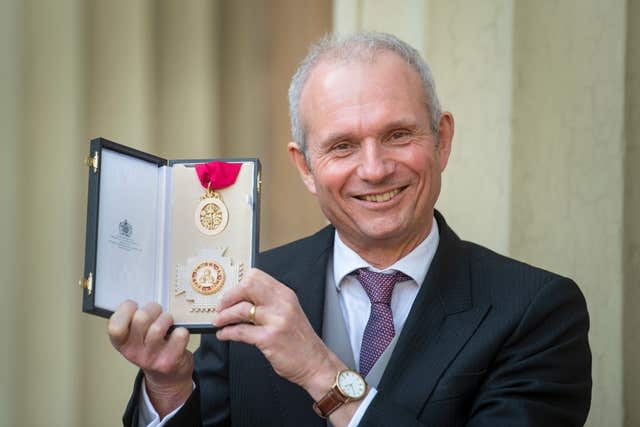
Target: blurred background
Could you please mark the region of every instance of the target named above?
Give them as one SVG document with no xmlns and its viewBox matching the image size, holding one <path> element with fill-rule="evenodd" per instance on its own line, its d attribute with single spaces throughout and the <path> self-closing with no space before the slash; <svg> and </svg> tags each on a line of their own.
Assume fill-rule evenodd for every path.
<svg viewBox="0 0 640 427">
<path fill-rule="evenodd" d="M 266 249 L 313 232 L 325 223 L 314 200 L 306 193 L 287 157 L 286 144 L 289 140 L 286 91 L 291 74 L 310 42 L 330 31 L 345 33 L 366 29 L 392 32 L 417 47 L 432 66 L 442 104 L 455 115 L 457 132 L 438 207 L 459 235 L 511 256 L 574 278 L 585 293 L 591 313 L 594 387 L 589 426 L 640 426 L 640 283 L 640 15 L 640 0 L 485 0 L 227 0 L 0 0 L 0 142 L 1 146 L 0 291 L 0 426 L 118 426 L 136 371 L 110 347 L 104 319 L 81 314 L 81 290 L 76 286 L 83 269 L 87 168 L 83 164 L 90 138 L 100 136 L 168 158 L 259 156 L 264 164 L 260 247 Z M 200 337 L 192 336 L 192 348 Z"/>
</svg>

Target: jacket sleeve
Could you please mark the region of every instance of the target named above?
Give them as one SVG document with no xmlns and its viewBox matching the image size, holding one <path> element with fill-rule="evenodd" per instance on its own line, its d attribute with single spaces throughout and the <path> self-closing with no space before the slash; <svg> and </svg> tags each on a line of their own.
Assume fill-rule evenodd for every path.
<svg viewBox="0 0 640 427">
<path fill-rule="evenodd" d="M 467 415 L 440 413 L 436 423 L 423 413 L 418 414 L 407 411 L 400 402 L 394 402 L 382 393 L 378 393 L 367 410 L 360 424 L 367 427 L 398 426 L 459 426 L 478 427 L 523 426 L 527 427 L 568 426 L 583 426 L 589 410 L 591 395 L 591 356 L 588 341 L 589 318 L 584 297 L 572 280 L 555 277 L 543 285 L 529 304 L 516 328 L 497 351 L 484 379 L 477 392 L 471 401 Z"/>
<path fill-rule="evenodd" d="M 228 344 L 217 341 L 213 335 L 202 335 L 200 346 L 194 355 L 195 369 L 193 377 L 196 387 L 191 395 L 182 407 L 165 426 L 169 427 L 223 427 L 230 426 L 228 367 Z M 143 374 L 139 372 L 135 382 L 133 392 L 123 416 L 123 425 L 127 427 L 137 427 L 142 378 Z M 206 405 L 201 405 L 201 396 L 206 396 Z"/>
<path fill-rule="evenodd" d="M 591 355 L 588 341 L 589 319 L 585 299 L 575 283 L 566 278 L 557 278 L 545 284 L 529 306 L 515 332 L 505 343 L 474 403 L 468 425 L 473 427 L 509 425 L 530 426 L 583 426 L 590 407 L 592 382 L 591 377 Z"/>
</svg>

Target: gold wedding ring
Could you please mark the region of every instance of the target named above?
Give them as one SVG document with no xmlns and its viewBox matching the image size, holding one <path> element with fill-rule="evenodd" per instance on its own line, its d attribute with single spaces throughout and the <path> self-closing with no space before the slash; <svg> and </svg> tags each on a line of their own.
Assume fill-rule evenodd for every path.
<svg viewBox="0 0 640 427">
<path fill-rule="evenodd" d="M 249 322 L 255 325 L 256 306 L 255 304 L 252 304 L 252 306 L 249 312 L 248 319 Z"/>
</svg>

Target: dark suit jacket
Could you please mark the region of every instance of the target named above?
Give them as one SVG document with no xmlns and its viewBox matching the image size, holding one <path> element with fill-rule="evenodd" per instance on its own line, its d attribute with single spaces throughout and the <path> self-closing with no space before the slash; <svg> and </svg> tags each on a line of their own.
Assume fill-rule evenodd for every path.
<svg viewBox="0 0 640 427">
<path fill-rule="evenodd" d="M 440 243 L 426 278 L 418 294 L 378 388 L 378 392 L 361 421 L 361 426 L 582 426 L 589 410 L 591 391 L 591 359 L 587 336 L 589 321 L 584 298 L 577 286 L 570 280 L 499 255 L 483 247 L 460 240 L 446 224 L 442 216 L 436 213 L 440 234 Z M 220 343 L 211 335 L 203 335 L 200 348 L 196 353 L 195 391 L 171 422 L 170 426 L 324 426 L 325 422 L 312 412 L 312 399 L 304 390 L 279 377 L 255 347 L 239 343 Z M 333 246 L 334 228 L 327 227 L 311 237 L 262 253 L 257 266 L 293 289 L 316 332 L 321 336 L 326 268 Z M 123 420 L 125 425 L 136 425 L 140 376 Z"/>
</svg>

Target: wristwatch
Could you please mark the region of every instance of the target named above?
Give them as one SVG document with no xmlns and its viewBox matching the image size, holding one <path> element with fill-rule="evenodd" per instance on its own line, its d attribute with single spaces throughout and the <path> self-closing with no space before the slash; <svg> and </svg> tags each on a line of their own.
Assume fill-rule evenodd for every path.
<svg viewBox="0 0 640 427">
<path fill-rule="evenodd" d="M 357 372 L 350 369 L 346 369 L 337 373 L 335 382 L 327 394 L 318 401 L 313 404 L 314 411 L 322 418 L 327 418 L 332 413 L 344 404 L 352 401 L 356 401 L 362 399 L 366 395 L 367 385 L 362 376 Z"/>
</svg>

